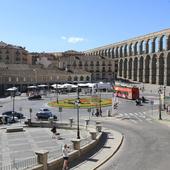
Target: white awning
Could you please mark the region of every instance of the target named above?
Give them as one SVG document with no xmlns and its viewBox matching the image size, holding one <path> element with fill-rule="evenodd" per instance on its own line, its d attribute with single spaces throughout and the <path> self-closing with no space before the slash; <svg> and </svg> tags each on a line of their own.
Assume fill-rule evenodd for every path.
<svg viewBox="0 0 170 170">
<path fill-rule="evenodd" d="M 6 89 L 8 91 L 16 91 L 17 89 L 17 87 L 14 87 Z"/>
</svg>

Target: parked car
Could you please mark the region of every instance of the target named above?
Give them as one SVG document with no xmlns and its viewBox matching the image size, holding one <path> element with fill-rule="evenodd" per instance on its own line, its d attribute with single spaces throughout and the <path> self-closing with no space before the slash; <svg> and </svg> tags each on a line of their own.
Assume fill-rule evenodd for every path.
<svg viewBox="0 0 170 170">
<path fill-rule="evenodd" d="M 28 100 L 40 100 L 41 99 L 41 95 L 35 95 L 28 97 Z"/>
<path fill-rule="evenodd" d="M 7 112 L 3 112 L 2 115 L 6 115 L 12 117 L 13 117 L 13 116 L 18 118 L 19 119 L 23 119 L 24 117 L 24 115 L 22 113 L 16 112 L 13 113 L 13 111 L 5 111 Z"/>
<path fill-rule="evenodd" d="M 40 119 L 50 119 L 48 118 L 53 117 L 56 121 L 57 117 L 57 116 L 52 113 L 48 108 L 41 108 L 36 114 L 37 118 Z"/>
<path fill-rule="evenodd" d="M 6 115 L 0 115 L 0 124 L 5 124 L 18 122 L 18 118 L 17 117 L 13 117 Z"/>
</svg>

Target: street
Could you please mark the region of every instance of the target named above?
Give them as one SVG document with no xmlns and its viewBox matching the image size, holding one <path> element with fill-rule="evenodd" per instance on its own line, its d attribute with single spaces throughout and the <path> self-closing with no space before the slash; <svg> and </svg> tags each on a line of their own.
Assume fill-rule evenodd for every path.
<svg viewBox="0 0 170 170">
<path fill-rule="evenodd" d="M 152 108 L 150 103 L 145 103 L 141 106 L 136 106 L 135 101 L 127 100 L 123 99 L 119 99 L 118 109 L 114 109 L 113 117 L 107 117 L 106 110 L 112 107 L 102 108 L 103 113 L 103 117 L 94 118 L 88 113 L 87 109 L 80 109 L 80 120 L 81 124 L 84 123 L 84 119 L 90 117 L 92 123 L 97 119 L 101 121 L 104 127 L 118 131 L 124 135 L 124 140 L 122 145 L 120 149 L 112 158 L 99 168 L 99 170 L 138 170 L 166 170 L 169 166 L 170 147 L 169 143 L 170 139 L 170 130 L 168 126 L 162 125 L 156 121 L 158 118 L 157 112 L 154 110 L 158 109 L 158 99 L 156 95 L 149 96 L 152 98 L 156 104 Z M 35 119 L 35 115 L 39 108 L 43 107 L 47 107 L 48 102 L 55 99 L 55 96 L 50 97 L 46 97 L 41 100 L 33 101 L 29 101 L 25 98 L 17 99 L 15 101 L 15 108 L 18 112 L 22 106 L 22 113 L 28 118 L 30 117 L 29 108 L 32 108 L 33 111 L 31 115 L 31 119 Z M 67 121 L 71 117 L 76 121 L 76 109 L 64 109 L 60 114 L 57 108 L 50 108 L 57 116 L 60 121 Z M 11 110 L 12 106 L 12 101 L 3 103 L 3 107 L 1 107 L 1 111 Z M 60 95 L 59 99 L 75 95 L 76 94 L 68 95 Z M 102 97 L 111 97 L 111 93 L 106 94 L 102 94 Z"/>
</svg>

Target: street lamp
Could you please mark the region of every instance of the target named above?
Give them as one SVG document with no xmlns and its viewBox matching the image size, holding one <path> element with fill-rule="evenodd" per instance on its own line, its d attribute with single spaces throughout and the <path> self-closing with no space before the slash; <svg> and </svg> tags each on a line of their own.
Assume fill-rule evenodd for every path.
<svg viewBox="0 0 170 170">
<path fill-rule="evenodd" d="M 162 90 L 159 88 L 158 92 L 159 96 L 159 120 L 162 120 L 161 111 L 162 107 L 161 98 Z"/>
<path fill-rule="evenodd" d="M 163 108 L 166 109 L 165 101 L 165 97 L 166 93 L 165 95 L 166 88 L 165 84 L 163 88 L 164 92 L 164 99 Z"/>
<path fill-rule="evenodd" d="M 14 121 L 14 117 L 15 105 L 15 95 L 17 88 L 16 87 L 12 87 L 12 88 L 7 89 L 7 91 L 10 91 L 12 99 L 12 116 L 13 116 L 12 120 Z"/>
<path fill-rule="evenodd" d="M 56 84 L 56 93 L 57 97 L 56 95 L 57 99 L 57 104 L 58 102 L 58 84 Z"/>
<path fill-rule="evenodd" d="M 77 86 L 77 101 L 76 99 L 75 104 L 77 108 L 77 139 L 80 139 L 80 135 L 79 122 L 79 107 L 80 103 L 79 92 L 79 86 Z"/>
</svg>

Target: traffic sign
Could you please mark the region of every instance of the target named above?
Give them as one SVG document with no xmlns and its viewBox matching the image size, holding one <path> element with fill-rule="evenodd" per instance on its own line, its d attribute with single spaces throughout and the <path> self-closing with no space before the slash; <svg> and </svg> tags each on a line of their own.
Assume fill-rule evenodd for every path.
<svg viewBox="0 0 170 170">
<path fill-rule="evenodd" d="M 59 112 L 62 112 L 62 107 L 59 107 Z"/>
</svg>

